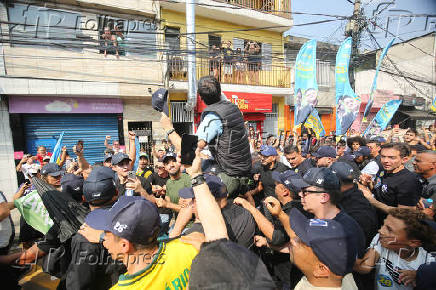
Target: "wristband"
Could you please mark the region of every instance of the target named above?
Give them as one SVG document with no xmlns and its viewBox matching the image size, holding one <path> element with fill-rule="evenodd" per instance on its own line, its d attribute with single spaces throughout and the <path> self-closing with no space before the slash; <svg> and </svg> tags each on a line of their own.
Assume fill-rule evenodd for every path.
<svg viewBox="0 0 436 290">
<path fill-rule="evenodd" d="M 191 180 L 192 187 L 194 187 L 202 184 L 205 183 L 205 179 L 203 174 L 200 174 L 198 175 Z"/>
<path fill-rule="evenodd" d="M 168 136 L 174 132 L 175 132 L 175 129 L 173 128 L 169 130 L 166 132 L 167 137 Z"/>
</svg>

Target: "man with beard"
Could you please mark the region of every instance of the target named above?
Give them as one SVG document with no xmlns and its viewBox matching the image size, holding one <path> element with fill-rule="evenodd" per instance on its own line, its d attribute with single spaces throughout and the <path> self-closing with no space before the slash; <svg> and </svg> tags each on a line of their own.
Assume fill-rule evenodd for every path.
<svg viewBox="0 0 436 290">
<path fill-rule="evenodd" d="M 431 198 L 436 201 L 436 151 L 424 151 L 424 152 L 418 153 L 414 161 L 415 172 L 421 175 L 425 180 L 422 195 L 425 198 Z"/>
<path fill-rule="evenodd" d="M 166 183 L 166 193 L 164 198 L 158 198 L 157 203 L 158 207 L 166 208 L 179 213 L 181 207 L 179 204 L 179 192 L 182 188 L 191 187 L 191 179 L 188 174 L 182 173 L 180 169 L 181 165 L 177 160 L 175 153 L 167 153 L 163 159 L 163 163 L 165 168 L 169 175 L 169 178 Z"/>
<path fill-rule="evenodd" d="M 282 163 L 277 161 L 277 152 L 275 148 L 271 146 L 264 146 L 260 153 L 261 163 L 262 167 L 260 169 L 260 182 L 263 189 L 263 193 L 264 197 L 271 196 L 275 196 L 275 182 L 272 176 L 272 172 L 275 171 L 279 172 L 283 172 L 290 169 Z M 256 190 L 258 194 L 259 187 L 257 187 Z"/>
</svg>

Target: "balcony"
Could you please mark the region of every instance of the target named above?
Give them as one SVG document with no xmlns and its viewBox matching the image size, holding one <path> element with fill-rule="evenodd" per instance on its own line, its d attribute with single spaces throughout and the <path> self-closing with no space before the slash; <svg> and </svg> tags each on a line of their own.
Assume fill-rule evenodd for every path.
<svg viewBox="0 0 436 290">
<path fill-rule="evenodd" d="M 251 85 L 252 86 L 265 86 L 281 88 L 291 88 L 290 75 L 290 69 L 282 65 L 276 65 L 270 64 L 266 65 L 261 63 L 255 64 L 245 62 L 241 63 L 224 64 L 223 62 L 212 61 L 207 58 L 197 58 L 196 65 L 197 79 L 204 76 L 210 75 L 214 76 L 223 84 Z M 169 56 L 168 63 L 168 72 L 170 81 L 187 81 L 187 62 L 185 57 L 181 56 Z"/>
<path fill-rule="evenodd" d="M 265 13 L 271 14 L 290 19 L 292 19 L 290 3 L 290 0 L 214 0 L 217 2 L 227 3 L 232 5 L 250 9 Z"/>
</svg>

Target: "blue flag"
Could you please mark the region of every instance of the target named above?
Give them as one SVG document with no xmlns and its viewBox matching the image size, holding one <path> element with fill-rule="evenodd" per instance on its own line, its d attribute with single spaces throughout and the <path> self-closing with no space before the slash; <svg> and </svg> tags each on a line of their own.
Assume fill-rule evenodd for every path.
<svg viewBox="0 0 436 290">
<path fill-rule="evenodd" d="M 135 139 L 136 156 L 135 163 L 133 169 L 133 171 L 136 171 L 138 167 L 140 156 L 139 157 L 140 153 L 140 145 L 138 136 L 136 136 Z"/>
<path fill-rule="evenodd" d="M 362 121 L 365 121 L 367 116 L 368 116 L 374 101 L 373 97 L 377 86 L 377 79 L 380 68 L 383 60 L 386 55 L 388 50 L 394 42 L 395 38 L 393 38 L 383 50 L 381 55 L 380 56 L 376 69 L 376 71 L 371 88 L 370 94 L 367 105 L 366 105 Z"/>
<path fill-rule="evenodd" d="M 321 137 L 325 136 L 325 130 L 322 123 L 317 110 L 318 109 L 314 108 L 304 124 L 304 127 L 309 128 L 311 128 L 314 132 L 316 136 L 319 139 Z"/>
<path fill-rule="evenodd" d="M 369 137 L 373 135 L 379 135 L 387 126 L 395 113 L 398 109 L 402 101 L 403 100 L 391 100 L 384 104 L 375 117 L 366 129 L 363 135 L 365 137 Z"/>
<path fill-rule="evenodd" d="M 294 126 L 297 127 L 304 123 L 315 107 L 317 103 L 317 99 L 318 89 L 316 77 L 316 40 L 310 40 L 302 46 L 297 56 L 295 66 L 295 77 L 294 100 Z"/>
<path fill-rule="evenodd" d="M 50 163 L 55 163 L 59 164 L 61 156 L 62 148 L 62 142 L 64 134 L 64 131 L 62 131 L 56 144 L 53 150 L 53 151 L 52 155 L 50 159 Z"/>
<path fill-rule="evenodd" d="M 344 135 L 351 126 L 358 114 L 361 101 L 361 98 L 355 94 L 350 84 L 348 70 L 351 53 L 352 43 L 352 38 L 348 37 L 342 44 L 339 49 L 336 56 L 335 80 L 336 84 L 336 135 L 339 136 Z"/>
</svg>

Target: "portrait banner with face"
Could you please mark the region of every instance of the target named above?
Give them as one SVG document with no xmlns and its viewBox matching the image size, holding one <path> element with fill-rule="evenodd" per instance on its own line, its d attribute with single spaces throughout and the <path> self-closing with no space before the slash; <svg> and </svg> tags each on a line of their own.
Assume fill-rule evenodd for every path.
<svg viewBox="0 0 436 290">
<path fill-rule="evenodd" d="M 316 77 L 316 40 L 310 40 L 302 46 L 297 56 L 295 64 L 295 77 L 294 100 L 294 126 L 298 127 L 305 123 L 317 103 L 317 99 L 318 89 Z"/>
<path fill-rule="evenodd" d="M 403 100 L 391 100 L 384 104 L 364 132 L 363 136 L 368 137 L 376 135 L 380 135 L 382 131 L 386 128 L 393 116 L 398 109 L 402 101 Z"/>
<path fill-rule="evenodd" d="M 350 84 L 348 70 L 351 53 L 352 43 L 352 38 L 348 37 L 341 45 L 336 56 L 335 78 L 336 86 L 336 135 L 339 136 L 344 135 L 351 126 L 356 118 L 358 113 L 361 101 L 361 98 L 355 94 Z"/>
</svg>

